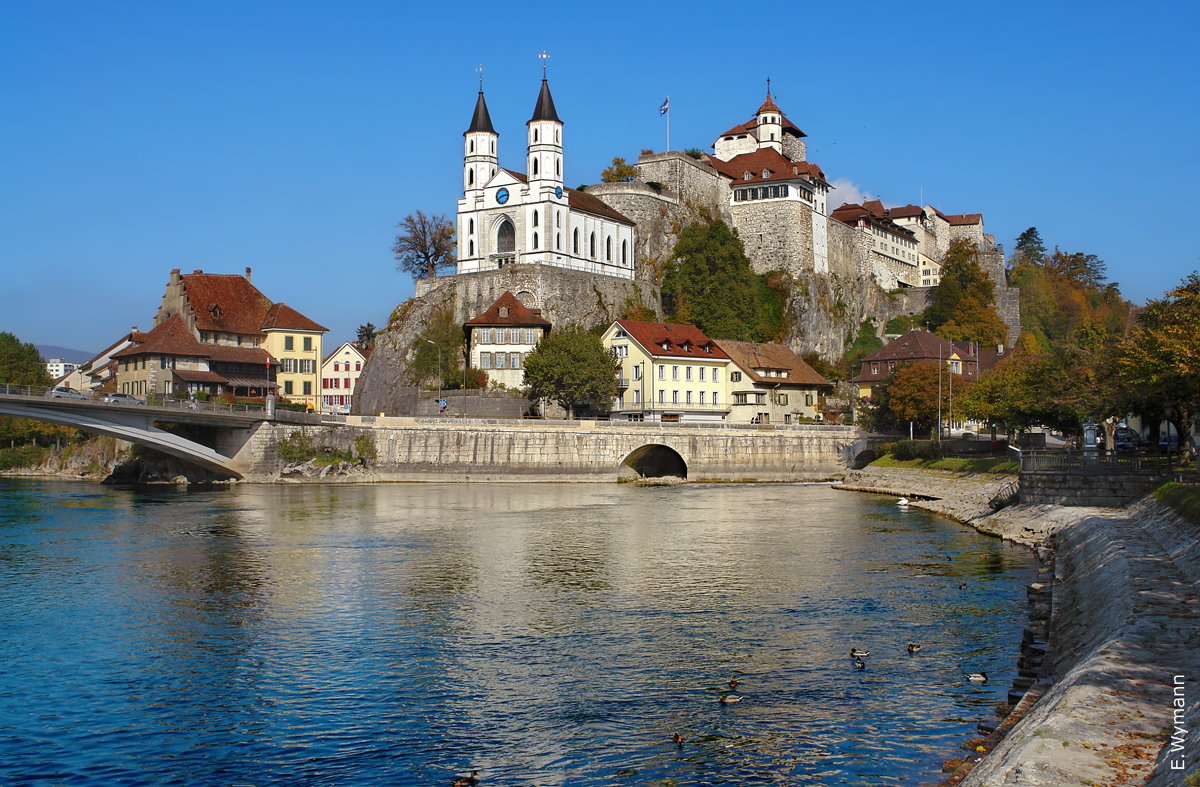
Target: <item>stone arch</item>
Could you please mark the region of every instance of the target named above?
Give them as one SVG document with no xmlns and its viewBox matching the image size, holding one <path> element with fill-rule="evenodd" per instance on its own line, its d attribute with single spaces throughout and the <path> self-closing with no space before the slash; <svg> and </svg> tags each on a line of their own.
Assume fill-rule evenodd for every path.
<svg viewBox="0 0 1200 787">
<path fill-rule="evenodd" d="M 622 461 L 619 470 L 619 480 L 635 480 L 643 478 L 657 478 L 668 477 L 687 478 L 687 465 L 682 456 L 671 447 L 660 444 L 646 444 L 629 453 Z"/>
<path fill-rule="evenodd" d="M 522 290 L 515 293 L 515 297 L 527 308 L 536 308 L 536 300 L 534 294 L 527 290 Z"/>
</svg>

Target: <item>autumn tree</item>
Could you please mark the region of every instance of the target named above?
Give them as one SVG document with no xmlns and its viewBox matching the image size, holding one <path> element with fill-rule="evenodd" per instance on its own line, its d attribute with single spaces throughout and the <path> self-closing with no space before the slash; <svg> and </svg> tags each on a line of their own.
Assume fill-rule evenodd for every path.
<svg viewBox="0 0 1200 787">
<path fill-rule="evenodd" d="M 772 341 L 781 329 L 782 305 L 786 283 L 769 281 L 769 276 L 760 276 L 753 271 L 737 233 L 720 220 L 690 224 L 682 230 L 663 279 L 662 292 L 664 309 L 670 321 L 694 324 L 711 337 L 747 341 Z"/>
<path fill-rule="evenodd" d="M 408 215 L 397 225 L 402 231 L 395 239 L 392 249 L 397 262 L 397 269 L 411 274 L 417 279 L 435 277 L 439 269 L 452 265 L 455 261 L 455 227 L 444 215 L 428 216 L 418 209 L 414 214 Z"/>
<path fill-rule="evenodd" d="M 525 359 L 524 378 L 530 398 L 551 400 L 564 409 L 570 417 L 574 417 L 577 409 L 585 406 L 592 410 L 607 412 L 618 392 L 617 379 L 620 364 L 603 345 L 599 336 L 576 325 L 570 325 L 543 336 L 535 348 Z"/>
<path fill-rule="evenodd" d="M 907 431 L 910 422 L 915 432 L 936 434 L 939 410 L 944 417 L 950 417 L 955 397 L 963 397 L 969 393 L 971 384 L 964 376 L 951 374 L 948 368 L 934 361 L 925 361 L 902 365 L 895 369 L 883 385 L 878 387 L 875 399 L 875 427 Z"/>
<path fill-rule="evenodd" d="M 976 341 L 983 345 L 996 345 L 1004 343 L 1007 337 L 1007 329 L 995 308 L 995 285 L 981 265 L 977 248 L 971 241 L 957 239 L 952 242 L 943 257 L 939 283 L 933 290 L 931 303 L 922 318 L 936 334 L 948 341 Z"/>
<path fill-rule="evenodd" d="M 627 164 L 623 157 L 614 157 L 610 166 L 602 170 L 601 177 L 602 182 L 610 183 L 617 182 L 628 182 L 636 180 L 638 172 L 635 166 Z"/>
</svg>

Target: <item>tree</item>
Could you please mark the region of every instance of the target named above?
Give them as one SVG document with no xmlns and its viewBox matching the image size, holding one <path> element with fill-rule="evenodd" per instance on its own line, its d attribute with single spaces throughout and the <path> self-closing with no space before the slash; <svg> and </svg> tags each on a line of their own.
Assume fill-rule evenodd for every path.
<svg viewBox="0 0 1200 787">
<path fill-rule="evenodd" d="M 9 332 L 0 332 L 0 382 L 17 385 L 49 386 L 52 382 L 46 367 L 46 362 L 34 344 L 22 342 L 16 335 Z"/>
<path fill-rule="evenodd" d="M 849 343 L 849 347 L 841 360 L 835 367 L 833 377 L 826 376 L 832 380 L 842 380 L 851 379 L 859 373 L 862 359 L 882 348 L 885 344 L 876 334 L 876 325 L 873 318 L 869 317 L 861 321 L 856 334 Z"/>
<path fill-rule="evenodd" d="M 524 378 L 530 398 L 552 400 L 568 412 L 568 417 L 574 417 L 576 409 L 583 405 L 602 411 L 607 411 L 618 392 L 616 380 L 621 365 L 605 348 L 598 336 L 575 324 L 554 331 L 543 337 L 525 360 Z"/>
<path fill-rule="evenodd" d="M 1013 255 L 1010 259 L 1010 268 L 1022 261 L 1030 264 L 1039 265 L 1044 261 L 1046 253 L 1045 246 L 1036 227 L 1029 227 L 1017 237 L 1015 244 L 1015 250 Z"/>
<path fill-rule="evenodd" d="M 915 431 L 935 434 L 940 402 L 942 415 L 948 418 L 954 403 L 954 399 L 969 394 L 971 384 L 964 376 L 951 374 L 947 368 L 934 361 L 924 361 L 899 366 L 878 390 L 875 415 L 877 426 L 905 431 L 911 422 Z M 941 384 L 939 401 L 939 373 Z"/>
<path fill-rule="evenodd" d="M 617 182 L 628 182 L 636 180 L 638 172 L 635 166 L 627 164 L 623 157 L 614 157 L 610 166 L 602 171 L 601 176 L 602 182 L 610 183 Z"/>
<path fill-rule="evenodd" d="M 408 376 L 414 385 L 424 381 L 430 386 L 439 389 L 455 389 L 462 386 L 463 377 L 462 370 L 465 339 L 461 324 L 455 318 L 453 308 L 448 305 L 434 310 L 423 331 L 417 336 L 412 349 L 413 358 L 407 367 Z"/>
<path fill-rule="evenodd" d="M 782 310 L 776 301 L 776 291 L 768 280 L 755 274 L 736 233 L 720 220 L 690 224 L 682 230 L 664 276 L 662 290 L 664 310 L 672 322 L 695 324 L 708 335 L 717 338 L 750 341 L 771 341 L 779 333 Z"/>
<path fill-rule="evenodd" d="M 995 285 L 980 264 L 977 247 L 969 241 L 958 239 L 952 241 L 942 260 L 940 281 L 933 291 L 931 305 L 926 309 L 923 320 L 940 336 L 949 341 L 975 340 L 984 345 L 996 345 L 1004 343 L 1007 337 L 1006 327 L 993 306 L 995 299 Z"/>
<path fill-rule="evenodd" d="M 1059 388 L 1064 380 L 1065 373 L 1055 356 L 1017 352 L 983 374 L 961 401 L 963 412 L 971 418 L 993 424 L 1007 433 L 1024 430 L 1037 425 L 1070 432 L 1078 428 L 1080 417 L 1064 403 Z"/>
<path fill-rule="evenodd" d="M 455 228 L 444 215 L 427 216 L 418 209 L 414 214 L 407 215 L 397 226 L 404 231 L 397 235 L 392 248 L 399 270 L 408 272 L 418 279 L 436 276 L 438 269 L 450 266 L 455 260 Z"/>
<path fill-rule="evenodd" d="M 374 339 L 378 332 L 373 323 L 369 322 L 359 326 L 356 332 L 356 341 L 359 346 L 363 348 L 369 348 L 373 345 Z"/>
</svg>

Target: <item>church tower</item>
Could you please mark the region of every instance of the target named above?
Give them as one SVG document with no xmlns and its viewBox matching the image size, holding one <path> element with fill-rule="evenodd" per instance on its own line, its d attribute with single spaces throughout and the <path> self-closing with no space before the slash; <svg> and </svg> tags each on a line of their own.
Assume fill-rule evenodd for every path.
<svg viewBox="0 0 1200 787">
<path fill-rule="evenodd" d="M 782 113 L 771 97 L 769 85 L 766 98 L 758 110 L 756 116 L 756 134 L 759 144 L 759 148 L 770 147 L 781 153 L 783 152 L 783 136 Z"/>
<path fill-rule="evenodd" d="M 533 115 L 527 123 L 528 136 L 527 175 L 534 198 L 543 198 L 561 188 L 563 181 L 562 130 L 563 124 L 557 114 L 546 77 L 544 75 Z"/>
<path fill-rule="evenodd" d="M 499 135 L 494 129 L 486 103 L 481 83 L 476 104 L 470 126 L 464 134 L 464 192 L 469 195 L 473 192 L 481 192 L 484 186 L 496 173 L 498 166 L 497 144 Z"/>
</svg>

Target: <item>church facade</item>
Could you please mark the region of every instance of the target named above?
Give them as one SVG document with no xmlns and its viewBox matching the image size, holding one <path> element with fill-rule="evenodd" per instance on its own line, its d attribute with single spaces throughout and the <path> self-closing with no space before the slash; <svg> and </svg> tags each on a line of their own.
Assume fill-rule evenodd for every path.
<svg viewBox="0 0 1200 787">
<path fill-rule="evenodd" d="M 513 264 L 544 265 L 628 279 L 634 278 L 635 223 L 597 197 L 564 186 L 563 122 L 558 116 L 547 80 L 543 78 L 534 111 L 526 125 L 527 145 L 525 173 L 500 167 L 497 149 L 499 134 L 494 129 L 481 86 L 470 126 L 464 134 L 463 196 L 457 204 L 457 274 L 497 270 Z"/>
</svg>

